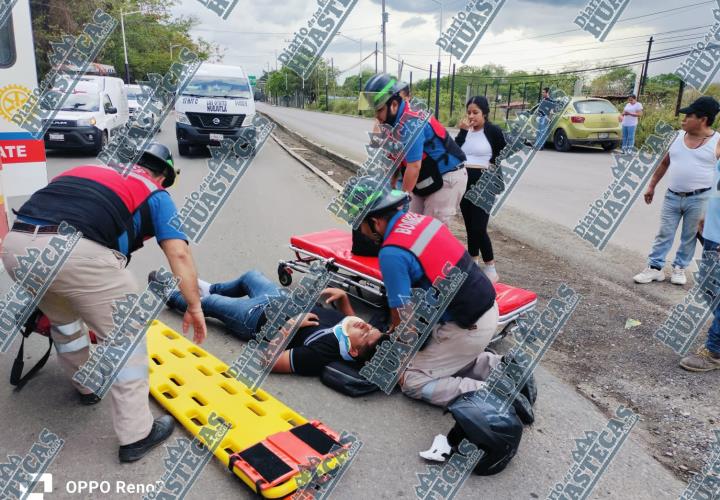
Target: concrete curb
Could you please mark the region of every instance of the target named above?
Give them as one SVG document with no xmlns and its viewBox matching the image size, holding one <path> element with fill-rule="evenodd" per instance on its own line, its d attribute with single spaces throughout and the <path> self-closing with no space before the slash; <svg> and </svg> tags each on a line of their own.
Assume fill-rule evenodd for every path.
<svg viewBox="0 0 720 500">
<path fill-rule="evenodd" d="M 359 171 L 361 164 L 345 156 L 315 142 L 281 123 L 269 115 L 258 111 L 263 116 L 274 123 L 280 129 L 304 145 L 309 149 L 316 153 L 326 157 L 332 161 L 350 170 L 354 173 Z M 295 157 L 296 155 L 289 153 Z"/>
<path fill-rule="evenodd" d="M 331 186 L 334 189 L 339 192 L 343 190 L 342 186 L 332 179 L 326 174 L 296 153 L 293 149 L 288 146 L 273 133 L 270 134 L 278 145 L 294 158 Z"/>
</svg>

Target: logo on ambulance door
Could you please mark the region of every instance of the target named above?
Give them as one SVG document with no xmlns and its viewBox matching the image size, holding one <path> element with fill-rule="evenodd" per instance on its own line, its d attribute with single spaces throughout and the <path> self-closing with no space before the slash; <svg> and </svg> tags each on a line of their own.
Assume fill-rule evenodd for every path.
<svg viewBox="0 0 720 500">
<path fill-rule="evenodd" d="M 0 88 L 0 116 L 10 122 L 16 111 L 23 106 L 28 99 L 31 91 L 23 86 L 11 84 L 4 87 Z"/>
</svg>

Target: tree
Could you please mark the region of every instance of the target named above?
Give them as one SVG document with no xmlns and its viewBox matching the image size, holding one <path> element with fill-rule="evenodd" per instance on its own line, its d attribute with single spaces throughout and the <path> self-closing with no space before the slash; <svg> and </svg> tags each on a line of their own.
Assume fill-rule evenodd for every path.
<svg viewBox="0 0 720 500">
<path fill-rule="evenodd" d="M 69 2 L 62 0 L 30 0 L 37 68 L 40 80 L 50 68 L 48 57 L 51 41 L 57 41 L 64 35 L 78 35 L 82 30 L 84 25 L 91 21 L 93 12 L 100 7 L 120 22 L 120 11 L 128 12 L 140 10 L 144 13 L 125 16 L 125 27 L 131 78 L 144 80 L 148 73 L 165 73 L 171 65 L 170 52 L 171 45 L 186 47 L 197 54 L 204 61 L 212 54 L 217 61 L 222 57 L 216 45 L 202 39 L 194 40 L 188 32 L 198 21 L 191 17 L 174 18 L 169 9 L 177 4 L 179 0 L 108 0 L 104 1 L 76 0 Z M 124 59 L 121 32 L 119 24 L 99 54 L 95 62 L 113 65 L 121 74 L 124 68 Z M 181 47 L 173 47 L 175 58 Z"/>
</svg>

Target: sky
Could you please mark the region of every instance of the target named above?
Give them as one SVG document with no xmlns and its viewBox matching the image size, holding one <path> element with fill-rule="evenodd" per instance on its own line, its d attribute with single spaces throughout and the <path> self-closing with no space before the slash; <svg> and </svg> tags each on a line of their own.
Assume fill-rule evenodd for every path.
<svg viewBox="0 0 720 500">
<path fill-rule="evenodd" d="M 507 0 L 466 63 L 470 65 L 498 64 L 510 70 L 549 71 L 596 67 L 598 63 L 622 63 L 644 59 L 650 35 L 654 37 L 652 57 L 689 50 L 694 44 L 702 41 L 714 22 L 713 8 L 720 9 L 720 0 L 631 0 L 605 41 L 600 42 L 574 24 L 574 19 L 590 0 Z M 182 0 L 172 11 L 177 15 L 194 15 L 200 22 L 191 34 L 219 44 L 224 54 L 223 63 L 243 66 L 248 73 L 261 76 L 263 69 L 280 67 L 275 57 L 287 46 L 295 31 L 306 25 L 318 7 L 318 1 L 302 0 L 240 0 L 227 20 L 223 20 L 196 0 Z M 438 60 L 437 40 L 440 26 L 440 7 L 435 0 L 387 0 L 387 71 L 398 74 L 398 59 L 405 61 L 402 78 L 407 80 L 412 70 L 414 80 L 427 78 L 428 66 Z M 333 59 L 335 67 L 343 71 L 338 81 L 358 72 L 360 59 L 372 53 L 377 42 L 379 50 L 378 67 L 382 71 L 381 0 L 359 0 L 322 57 Z M 443 0 L 443 26 L 447 30 L 457 12 L 465 7 L 467 0 Z M 650 63 L 649 75 L 673 72 L 685 57 Z M 375 59 L 373 55 L 361 66 L 374 71 Z M 442 73 L 448 68 L 449 55 L 442 51 Z"/>
</svg>

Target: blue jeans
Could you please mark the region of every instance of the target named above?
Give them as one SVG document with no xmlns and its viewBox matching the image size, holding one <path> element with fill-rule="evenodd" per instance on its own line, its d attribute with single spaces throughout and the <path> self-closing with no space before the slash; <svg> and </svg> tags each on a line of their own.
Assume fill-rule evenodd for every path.
<svg viewBox="0 0 720 500">
<path fill-rule="evenodd" d="M 222 283 L 212 284 L 210 288 L 211 295 L 201 299 L 203 313 L 208 317 L 220 320 L 230 333 L 244 340 L 249 340 L 255 337 L 259 320 L 267 304 L 269 296 L 278 296 L 282 295 L 282 289 L 273 283 L 259 271 L 249 271 L 233 281 Z M 187 309 L 187 303 L 179 292 L 175 291 L 171 295 L 166 304 L 174 309 L 183 312 Z"/>
<path fill-rule="evenodd" d="M 549 124 L 548 116 L 543 115 L 539 115 L 537 119 L 537 134 L 535 143 L 534 148 L 539 150 L 543 148 L 547 139 L 546 135 Z"/>
<path fill-rule="evenodd" d="M 708 336 L 705 347 L 714 354 L 720 354 L 720 305 L 714 310 L 714 318 L 708 332 Z M 704 250 L 707 251 L 718 251 L 719 243 L 705 239 Z"/>
<path fill-rule="evenodd" d="M 705 211 L 710 191 L 692 196 L 682 197 L 667 191 L 665 196 L 661 213 L 661 224 L 648 259 L 648 265 L 662 269 L 665 264 L 665 259 L 673 244 L 676 232 L 682 218 L 682 224 L 680 242 L 673 265 L 685 269 L 691 262 L 695 252 L 698 223 Z"/>
<path fill-rule="evenodd" d="M 634 148 L 635 138 L 635 133 L 637 126 L 628 126 L 622 125 L 622 144 L 621 148 L 623 151 Z"/>
</svg>

